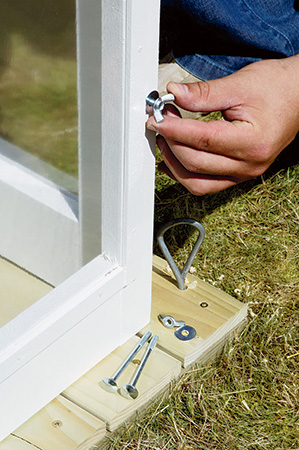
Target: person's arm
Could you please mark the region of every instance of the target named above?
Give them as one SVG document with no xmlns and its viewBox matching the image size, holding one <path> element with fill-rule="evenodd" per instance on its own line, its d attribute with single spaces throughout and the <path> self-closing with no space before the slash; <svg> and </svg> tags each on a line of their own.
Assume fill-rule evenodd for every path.
<svg viewBox="0 0 299 450">
<path fill-rule="evenodd" d="M 278 155 L 295 137 L 299 129 L 299 55 L 284 59 L 263 61 L 251 64 L 229 76 L 211 81 L 186 84 L 178 84 L 171 82 L 167 85 L 168 92 L 173 93 L 178 106 L 189 111 L 205 112 L 222 111 L 224 119 L 207 122 L 191 119 L 182 119 L 175 107 L 168 106 L 164 122 L 157 123 L 153 116 L 148 119 L 147 128 L 158 132 L 157 143 L 162 153 L 163 159 L 160 169 L 182 184 L 191 192 L 196 195 L 216 192 L 264 173 Z"/>
</svg>

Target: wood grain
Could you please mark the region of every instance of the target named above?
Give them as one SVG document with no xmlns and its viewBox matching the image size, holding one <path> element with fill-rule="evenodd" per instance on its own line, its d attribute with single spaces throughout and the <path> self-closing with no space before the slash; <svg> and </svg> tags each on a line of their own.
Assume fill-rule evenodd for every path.
<svg viewBox="0 0 299 450">
<path fill-rule="evenodd" d="M 94 415 L 107 423 L 107 427 L 110 431 L 114 431 L 117 427 L 126 421 L 138 411 L 144 408 L 146 404 L 167 387 L 171 380 L 178 376 L 181 370 L 181 363 L 159 349 L 155 348 L 145 366 L 137 385 L 139 396 L 134 400 L 129 400 L 124 398 L 118 393 L 107 393 L 99 384 L 102 379 L 106 377 L 111 377 L 130 352 L 135 346 L 139 338 L 135 336 L 118 348 L 66 390 L 63 394 L 69 399 Z M 136 356 L 135 360 L 126 368 L 117 381 L 119 387 L 130 381 L 146 348 L 146 344 L 143 349 Z"/>
<path fill-rule="evenodd" d="M 0 450 L 32 450 L 37 448 L 43 450 L 71 450 L 89 448 L 89 445 L 94 444 L 102 440 L 106 433 L 106 424 L 60 395 L 51 402 L 20 427 L 11 435 L 6 438 L 0 445 Z"/>
<path fill-rule="evenodd" d="M 99 385 L 102 379 L 113 375 L 140 338 L 136 335 L 115 350 L 25 423 L 0 443 L 0 450 L 32 450 L 37 448 L 41 450 L 88 450 L 94 445 L 99 443 L 106 449 L 107 436 L 106 428 L 112 432 L 125 422 L 130 420 L 136 413 L 141 411 L 157 396 L 181 373 L 182 369 L 196 362 L 201 363 L 215 359 L 225 344 L 233 335 L 236 329 L 241 328 L 246 323 L 247 307 L 236 299 L 191 275 L 187 277 L 189 288 L 183 292 L 179 290 L 174 279 L 169 274 L 166 262 L 160 258 L 154 257 L 153 270 L 151 322 L 140 331 L 141 335 L 148 330 L 159 336 L 158 346 L 150 357 L 137 384 L 139 395 L 136 400 L 129 400 L 120 396 L 118 392 L 113 394 L 107 392 Z M 180 341 L 174 335 L 174 329 L 166 329 L 157 318 L 159 314 L 171 315 L 177 320 L 183 320 L 197 330 L 197 336 L 192 341 Z M 146 348 L 146 345 L 137 355 L 117 380 L 119 387 L 130 381 Z M 205 301 L 208 305 L 205 309 L 200 305 Z"/>
<path fill-rule="evenodd" d="M 36 447 L 35 447 L 31 444 L 25 441 L 20 438 L 13 435 L 9 435 L 5 440 L 0 443 L 0 449 L 3 450 L 36 450 Z"/>
<path fill-rule="evenodd" d="M 187 280 L 189 287 L 184 291 L 177 289 L 176 280 L 169 274 L 166 261 L 154 255 L 153 267 L 151 323 L 141 331 L 142 335 L 147 328 L 154 333 L 159 335 L 159 347 L 181 361 L 185 368 L 195 362 L 203 363 L 210 359 L 215 358 L 234 331 L 239 327 L 243 326 L 246 321 L 247 311 L 247 306 L 215 287 L 204 282 L 192 275 L 188 275 Z M 177 320 L 182 320 L 196 329 L 197 335 L 192 341 L 181 341 L 174 336 L 174 329 L 165 328 L 158 319 L 158 314 L 171 315 Z M 209 306 L 204 308 L 200 305 L 204 302 Z"/>
</svg>

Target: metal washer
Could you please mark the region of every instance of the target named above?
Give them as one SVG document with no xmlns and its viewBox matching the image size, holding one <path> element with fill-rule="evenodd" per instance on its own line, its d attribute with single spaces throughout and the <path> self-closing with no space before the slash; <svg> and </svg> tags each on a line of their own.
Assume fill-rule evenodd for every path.
<svg viewBox="0 0 299 450">
<path fill-rule="evenodd" d="M 193 327 L 186 325 L 185 326 L 178 328 L 174 333 L 174 334 L 179 340 L 186 341 L 193 339 L 196 335 L 196 331 Z"/>
</svg>

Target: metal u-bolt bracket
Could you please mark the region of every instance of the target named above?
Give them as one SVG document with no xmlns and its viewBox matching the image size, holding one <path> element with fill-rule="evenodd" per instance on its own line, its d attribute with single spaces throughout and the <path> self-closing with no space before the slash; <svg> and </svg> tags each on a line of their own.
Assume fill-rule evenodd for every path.
<svg viewBox="0 0 299 450">
<path fill-rule="evenodd" d="M 205 231 L 203 226 L 198 222 L 193 219 L 185 218 L 180 219 L 176 219 L 169 222 L 162 226 L 159 231 L 157 236 L 157 240 L 161 250 L 163 253 L 177 280 L 179 289 L 184 290 L 186 289 L 185 284 L 185 280 L 186 276 L 189 271 L 193 261 L 204 239 L 205 235 Z M 164 236 L 165 232 L 171 228 L 181 224 L 188 224 L 194 226 L 199 232 L 199 236 L 184 266 L 182 271 L 180 271 L 173 259 L 166 244 L 164 240 Z"/>
<path fill-rule="evenodd" d="M 166 102 L 172 101 L 176 100 L 173 94 L 167 94 L 163 96 L 160 97 L 158 91 L 152 91 L 146 98 L 146 107 L 147 105 L 146 112 L 149 114 L 153 113 L 155 119 L 158 123 L 163 121 L 164 119 L 163 115 L 162 113 Z"/>
</svg>

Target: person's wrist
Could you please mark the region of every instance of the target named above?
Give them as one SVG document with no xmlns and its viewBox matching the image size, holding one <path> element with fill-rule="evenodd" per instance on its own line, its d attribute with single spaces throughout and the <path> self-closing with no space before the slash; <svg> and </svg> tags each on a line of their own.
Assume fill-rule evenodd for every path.
<svg viewBox="0 0 299 450">
<path fill-rule="evenodd" d="M 299 86 L 298 82 L 299 66 L 299 54 L 298 54 L 291 57 L 280 60 L 284 66 L 285 70 L 286 70 L 288 75 L 286 79 L 286 84 L 285 88 L 289 93 L 289 102 L 288 106 L 293 112 L 296 117 L 297 127 L 297 132 L 299 132 Z"/>
</svg>

